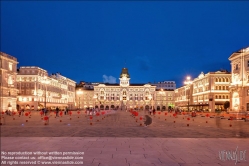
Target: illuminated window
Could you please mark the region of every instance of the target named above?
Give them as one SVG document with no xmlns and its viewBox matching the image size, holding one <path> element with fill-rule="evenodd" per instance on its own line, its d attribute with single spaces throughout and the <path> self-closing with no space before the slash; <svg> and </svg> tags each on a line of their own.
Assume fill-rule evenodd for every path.
<svg viewBox="0 0 249 166">
<path fill-rule="evenodd" d="M 143 94 L 140 95 L 140 100 L 143 100 Z"/>
<path fill-rule="evenodd" d="M 130 96 L 130 100 L 133 100 L 133 97 L 131 93 Z"/>
<path fill-rule="evenodd" d="M 13 84 L 13 80 L 11 75 L 9 75 L 8 80 L 8 84 L 12 85 Z"/>
<path fill-rule="evenodd" d="M 10 61 L 9 64 L 9 70 L 13 71 L 12 70 L 12 65 L 13 65 Z"/>
<path fill-rule="evenodd" d="M 111 100 L 114 100 L 114 94 L 111 95 Z"/>
<path fill-rule="evenodd" d="M 138 94 L 135 94 L 135 100 L 138 100 Z"/>
</svg>

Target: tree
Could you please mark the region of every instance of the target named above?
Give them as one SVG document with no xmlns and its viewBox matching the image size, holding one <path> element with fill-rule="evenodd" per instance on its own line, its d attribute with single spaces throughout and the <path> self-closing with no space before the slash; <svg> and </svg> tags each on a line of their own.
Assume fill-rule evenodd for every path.
<svg viewBox="0 0 249 166">
<path fill-rule="evenodd" d="M 230 102 L 228 101 L 227 100 L 224 104 L 224 109 L 227 110 L 227 108 L 231 107 L 230 106 Z"/>
</svg>

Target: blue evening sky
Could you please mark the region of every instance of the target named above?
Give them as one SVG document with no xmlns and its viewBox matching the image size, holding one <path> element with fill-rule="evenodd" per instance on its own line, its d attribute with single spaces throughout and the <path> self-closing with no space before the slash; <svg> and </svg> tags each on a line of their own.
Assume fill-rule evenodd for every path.
<svg viewBox="0 0 249 166">
<path fill-rule="evenodd" d="M 177 87 L 181 86 L 187 74 L 195 78 L 202 72 L 216 71 L 222 69 L 231 70 L 228 58 L 232 53 L 244 47 L 249 46 L 249 2 L 243 1 L 218 1 L 205 2 L 189 1 L 184 2 L 164 1 L 92 1 L 49 1 L 45 2 L 39 1 L 23 1 L 19 2 L 13 1 L 1 1 L 1 51 L 16 57 L 19 62 L 18 66 L 37 66 L 46 70 L 50 73 L 60 72 L 64 76 L 76 81 L 99 82 L 107 80 L 119 82 L 119 76 L 122 68 L 127 66 L 131 79 L 131 83 L 142 83 L 164 81 L 176 81 Z"/>
</svg>

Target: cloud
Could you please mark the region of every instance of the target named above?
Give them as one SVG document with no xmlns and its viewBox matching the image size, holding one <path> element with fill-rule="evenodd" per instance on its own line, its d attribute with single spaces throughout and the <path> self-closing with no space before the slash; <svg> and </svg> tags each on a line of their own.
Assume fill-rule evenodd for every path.
<svg viewBox="0 0 249 166">
<path fill-rule="evenodd" d="M 112 76 L 103 75 L 103 82 L 106 83 L 116 83 L 116 78 Z"/>
</svg>

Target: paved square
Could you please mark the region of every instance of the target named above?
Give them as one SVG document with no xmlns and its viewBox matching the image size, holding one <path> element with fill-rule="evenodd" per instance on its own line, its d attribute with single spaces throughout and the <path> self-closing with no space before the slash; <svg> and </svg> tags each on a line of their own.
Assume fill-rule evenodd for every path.
<svg viewBox="0 0 249 166">
<path fill-rule="evenodd" d="M 66 115 L 56 118 L 52 112 L 49 116 L 49 124 L 45 125 L 38 111 L 31 113 L 31 118 L 28 116 L 15 116 L 15 120 L 10 116 L 4 116 L 4 123 L 1 127 L 1 151 L 10 152 L 22 151 L 61 152 L 84 152 L 83 159 L 83 165 L 125 165 L 129 166 L 136 165 L 150 165 L 195 166 L 236 165 L 245 166 L 249 165 L 249 157 L 247 152 L 249 149 L 249 133 L 248 122 L 240 121 L 231 121 L 226 119 L 202 117 L 200 116 L 187 120 L 188 115 L 180 115 L 175 118 L 172 114 L 164 114 L 152 116 L 152 125 L 145 127 L 139 117 L 144 117 L 145 111 L 139 112 L 139 116 L 134 118 L 129 112 L 115 111 L 117 112 L 110 112 L 103 116 L 98 117 L 94 116 L 92 120 L 82 112 L 78 115 L 75 111 L 72 116 Z M 229 152 L 233 152 L 235 159 L 226 155 Z M 78 165 L 77 164 L 47 164 L 45 165 Z M 239 153 L 244 151 L 244 155 Z M 237 158 L 241 157 L 241 161 Z"/>
</svg>

